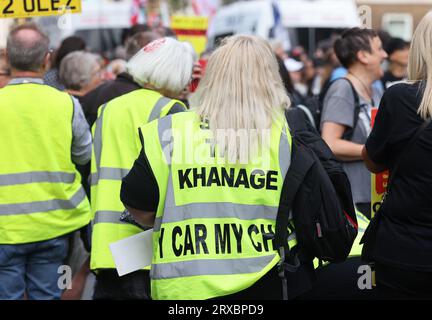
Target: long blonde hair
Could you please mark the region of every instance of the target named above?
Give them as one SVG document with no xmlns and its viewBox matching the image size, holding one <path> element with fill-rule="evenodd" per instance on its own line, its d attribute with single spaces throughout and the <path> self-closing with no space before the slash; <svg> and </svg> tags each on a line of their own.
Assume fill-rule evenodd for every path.
<svg viewBox="0 0 432 320">
<path fill-rule="evenodd" d="M 432 116 L 432 12 L 428 12 L 420 22 L 415 31 L 412 39 L 409 58 L 408 69 L 408 80 L 414 82 L 422 80 L 425 80 L 424 94 L 420 105 L 418 109 L 418 112 L 423 119 L 425 119 Z"/>
<path fill-rule="evenodd" d="M 254 36 L 238 35 L 226 39 L 218 49 L 210 56 L 205 73 L 196 92 L 190 99 L 191 105 L 200 117 L 208 122 L 209 127 L 216 139 L 216 143 L 223 148 L 222 152 L 228 156 L 230 161 L 248 158 L 251 151 L 240 144 L 233 152 L 228 151 L 229 146 L 236 145 L 236 134 L 227 135 L 222 142 L 217 132 L 219 130 L 229 130 L 234 133 L 242 130 L 257 133 L 257 141 L 263 141 L 262 136 L 264 131 L 270 129 L 275 118 L 283 115 L 284 110 L 290 106 L 290 101 L 286 93 L 279 71 L 279 67 L 276 58 L 269 45 L 265 40 Z"/>
</svg>

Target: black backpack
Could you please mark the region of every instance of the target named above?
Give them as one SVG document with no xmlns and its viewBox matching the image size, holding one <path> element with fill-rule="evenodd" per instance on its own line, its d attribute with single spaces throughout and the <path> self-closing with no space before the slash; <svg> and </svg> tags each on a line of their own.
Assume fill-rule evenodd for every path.
<svg viewBox="0 0 432 320">
<path fill-rule="evenodd" d="M 310 123 L 320 132 L 320 127 L 321 117 L 323 109 L 324 99 L 331 85 L 337 81 L 345 80 L 349 83 L 353 93 L 355 106 L 354 113 L 353 128 L 347 128 L 344 133 L 342 138 L 345 140 L 350 140 L 352 137 L 355 128 L 358 121 L 361 107 L 360 100 L 359 96 L 350 80 L 346 78 L 339 78 L 328 83 L 324 85 L 322 90 L 320 94 L 315 96 L 305 98 L 303 104 L 296 106 L 302 109 L 306 116 L 309 123 Z"/>
<path fill-rule="evenodd" d="M 330 262 L 342 262 L 347 258 L 357 234 L 357 221 L 352 197 L 350 184 L 340 162 L 336 160 L 332 152 L 314 128 L 307 125 L 304 116 L 298 108 L 292 108 L 287 113 L 287 118 L 292 134 L 292 151 L 291 164 L 284 181 L 276 222 L 276 231 L 274 237 L 274 245 L 281 255 L 280 272 L 281 278 L 286 271 L 294 272 L 299 265 L 301 261 L 310 261 L 316 258 Z M 295 254 L 288 246 L 289 215 L 291 211 L 298 245 Z"/>
</svg>

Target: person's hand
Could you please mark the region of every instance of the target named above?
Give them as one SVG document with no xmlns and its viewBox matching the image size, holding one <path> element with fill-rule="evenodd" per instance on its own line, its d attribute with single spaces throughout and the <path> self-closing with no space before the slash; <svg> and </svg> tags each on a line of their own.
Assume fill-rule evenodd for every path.
<svg viewBox="0 0 432 320">
<path fill-rule="evenodd" d="M 195 79 L 201 79 L 203 75 L 203 71 L 204 71 L 202 66 L 201 65 L 199 60 L 195 62 L 192 71 L 192 80 Z"/>
<path fill-rule="evenodd" d="M 193 93 L 195 91 L 198 86 L 199 82 L 201 79 L 203 77 L 207 60 L 199 59 L 201 60 L 196 61 L 194 64 L 192 71 L 191 82 L 189 88 L 189 92 Z"/>
</svg>

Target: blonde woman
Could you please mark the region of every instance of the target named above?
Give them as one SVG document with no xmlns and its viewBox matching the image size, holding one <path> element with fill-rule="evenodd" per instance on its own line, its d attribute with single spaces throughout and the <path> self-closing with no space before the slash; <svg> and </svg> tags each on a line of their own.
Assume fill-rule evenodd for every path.
<svg viewBox="0 0 432 320">
<path fill-rule="evenodd" d="M 413 143 L 411 149 L 407 152 L 407 146 L 420 126 L 432 116 L 432 37 L 432 13 L 428 13 L 419 24 L 412 39 L 409 61 L 409 82 L 392 86 L 386 92 L 381 103 L 374 127 L 363 150 L 363 156 L 369 171 L 380 172 L 386 169 L 394 170 L 396 162 L 401 161 L 391 184 L 390 190 L 380 210 L 374 223 L 378 226 L 373 235 L 376 239 L 368 237 L 365 246 L 376 262 L 376 273 L 378 288 L 383 298 L 432 298 L 432 169 L 430 162 L 432 155 L 432 127 L 428 126 Z"/>
<path fill-rule="evenodd" d="M 210 57 L 206 71 L 195 94 L 191 99 L 192 111 L 166 117 L 142 127 L 141 132 L 143 150 L 127 177 L 123 179 L 121 199 L 140 224 L 153 226 L 153 256 L 151 276 L 151 294 L 153 299 L 210 299 L 214 298 L 253 299 L 280 299 L 282 295 L 282 285 L 277 273 L 277 265 L 280 259 L 272 244 L 271 236 L 275 229 L 275 222 L 282 184 L 291 160 L 291 138 L 283 113 L 290 103 L 279 75 L 277 61 L 268 44 L 258 37 L 238 35 L 227 39 Z M 294 297 L 309 288 L 308 266 L 301 266 L 302 277 L 294 272 L 288 282 L 290 297 Z M 291 233 L 289 240 L 291 249 L 295 246 L 295 234 Z"/>
</svg>

